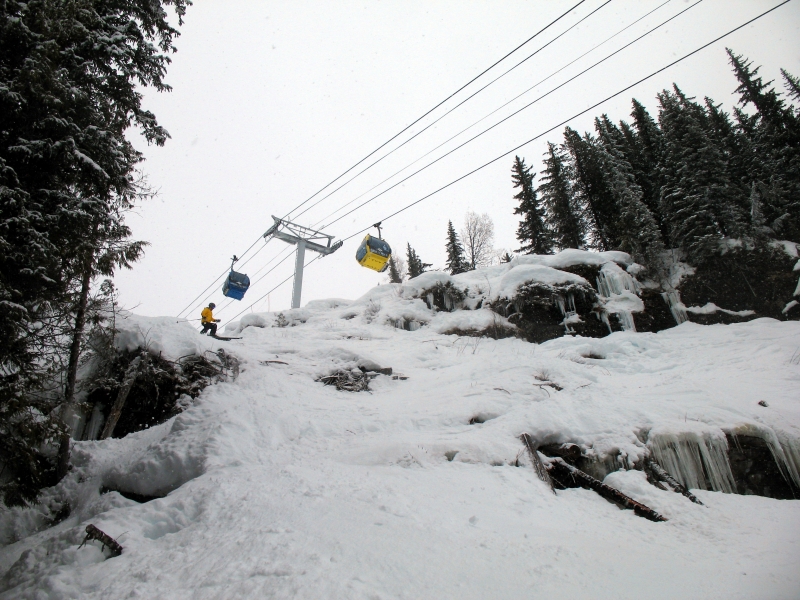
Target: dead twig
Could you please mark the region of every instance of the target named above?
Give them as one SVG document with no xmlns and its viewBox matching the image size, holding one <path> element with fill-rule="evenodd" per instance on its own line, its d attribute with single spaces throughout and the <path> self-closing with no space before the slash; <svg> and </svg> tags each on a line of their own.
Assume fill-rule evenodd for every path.
<svg viewBox="0 0 800 600">
<path fill-rule="evenodd" d="M 357 369 L 350 371 L 338 371 L 329 375 L 321 377 L 316 380 L 326 385 L 334 385 L 338 391 L 348 391 L 352 392 L 369 391 L 369 376 Z"/>
</svg>

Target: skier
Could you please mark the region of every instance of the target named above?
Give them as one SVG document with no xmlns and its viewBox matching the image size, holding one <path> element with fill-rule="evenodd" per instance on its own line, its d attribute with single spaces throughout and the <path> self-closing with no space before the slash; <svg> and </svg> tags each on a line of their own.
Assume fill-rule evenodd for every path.
<svg viewBox="0 0 800 600">
<path fill-rule="evenodd" d="M 210 329 L 210 334 L 213 338 L 216 336 L 217 324 L 222 320 L 213 318 L 213 312 L 212 312 L 216 305 L 212 302 L 205 308 L 203 310 L 201 314 L 201 320 L 202 328 L 201 335 L 205 335 Z"/>
</svg>

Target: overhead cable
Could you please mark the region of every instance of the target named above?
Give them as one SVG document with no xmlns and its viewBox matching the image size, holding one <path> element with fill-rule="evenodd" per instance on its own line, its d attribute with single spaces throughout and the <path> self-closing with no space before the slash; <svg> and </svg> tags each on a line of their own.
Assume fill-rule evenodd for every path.
<svg viewBox="0 0 800 600">
<path fill-rule="evenodd" d="M 698 0 L 696 2 L 633 40 L 549 91 L 527 104 L 465 141 L 431 162 L 392 185 L 376 195 L 343 214 L 321 228 L 325 229 L 369 203 L 450 155 L 497 127 L 556 91 L 582 76 L 609 59 L 647 36 L 692 8 L 704 1 Z"/>
<path fill-rule="evenodd" d="M 336 188 L 299 213 L 296 217 L 301 216 L 318 205 L 326 199 L 343 188 L 364 173 L 406 145 L 481 92 L 559 39 L 584 21 L 609 4 L 613 0 L 607 0 L 606 2 L 582 18 L 551 40 L 543 45 L 519 62 L 464 99 L 400 144 L 367 166 Z"/>
<path fill-rule="evenodd" d="M 566 65 L 555 71 L 520 94 L 508 101 L 430 150 L 407 165 L 381 181 L 347 203 L 329 213 L 319 221 L 315 226 L 331 217 L 337 213 L 379 187 L 451 141 L 491 116 L 514 101 L 549 79 L 581 58 L 592 52 L 671 1 L 667 0 L 666 1 L 627 26 L 581 55 Z M 692 5 L 635 40 L 631 44 L 637 41 L 697 4 Z M 559 86 L 562 87 L 585 72 L 594 68 L 614 54 L 612 54 L 577 75 Z M 538 98 L 533 102 L 523 107 L 518 112 L 527 108 L 539 100 L 553 92 L 559 88 L 555 88 L 542 97 Z M 480 136 L 504 121 L 500 121 L 492 127 L 479 134 Z M 415 175 L 436 162 L 435 161 L 413 174 Z M 503 120 L 513 117 L 517 113 L 513 113 Z M 460 148 L 460 146 L 447 153 L 449 154 Z M 370 201 L 376 199 L 380 194 L 370 199 Z M 617 53 L 627 47 L 626 46 L 617 51 Z M 393 188 L 389 188 L 382 193 L 386 192 Z M 471 141 L 476 138 L 471 138 L 467 143 Z M 446 154 L 438 160 L 448 155 Z M 406 181 L 405 179 L 398 183 Z"/>
<path fill-rule="evenodd" d="M 381 223 L 388 220 L 429 198 L 490 165 L 512 154 L 521 148 L 535 141 L 575 119 L 581 116 L 653 77 L 699 52 L 730 35 L 742 29 L 791 1 L 785 0 L 777 5 L 716 38 L 648 75 L 629 85 L 589 107 L 577 113 L 533 137 L 452 181 L 395 212 L 381 219 Z M 366 227 L 342 239 L 346 241 L 357 236 L 371 228 Z"/>
</svg>

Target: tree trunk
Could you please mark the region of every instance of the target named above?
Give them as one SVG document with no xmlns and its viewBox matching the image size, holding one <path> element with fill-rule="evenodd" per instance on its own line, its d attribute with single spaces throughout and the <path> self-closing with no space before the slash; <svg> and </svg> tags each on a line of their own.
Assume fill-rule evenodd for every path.
<svg viewBox="0 0 800 600">
<path fill-rule="evenodd" d="M 693 502 L 702 505 L 704 504 L 684 486 L 670 475 L 665 469 L 652 458 L 648 456 L 645 460 L 644 466 L 653 476 L 656 480 L 665 483 L 671 490 L 682 494 Z"/>
<path fill-rule="evenodd" d="M 622 508 L 631 509 L 639 516 L 658 522 L 667 520 L 657 512 L 643 504 L 636 501 L 614 488 L 603 483 L 559 458 L 552 458 L 547 468 L 558 479 L 568 480 L 570 478 L 582 487 L 593 490 L 606 499 L 616 504 Z"/>
<path fill-rule="evenodd" d="M 526 448 L 534 466 L 536 472 L 539 479 L 548 484 L 552 492 L 555 494 L 555 490 L 554 485 L 538 453 L 538 445 L 528 433 L 522 433 L 520 438 Z"/>
<path fill-rule="evenodd" d="M 132 387 L 141 369 L 145 364 L 147 359 L 145 352 L 142 355 L 134 359 L 130 364 L 127 370 L 122 384 L 115 402 L 112 407 L 102 433 L 99 438 L 101 440 L 109 438 L 113 433 L 115 427 L 121 415 L 122 410 Z"/>
<path fill-rule="evenodd" d="M 64 397 L 64 408 L 62 414 L 62 420 L 66 421 L 72 415 L 74 403 L 78 365 L 80 354 L 81 344 L 86 318 L 86 312 L 91 281 L 93 272 L 94 248 L 90 248 L 86 253 L 82 267 L 81 288 L 78 304 L 76 308 L 75 322 L 70 349 L 68 368 Z M 62 435 L 59 450 L 59 458 L 57 470 L 57 479 L 61 480 L 66 474 L 68 470 L 70 451 L 70 432 L 66 431 Z M 96 238 L 97 224 L 92 229 L 92 239 Z"/>
</svg>

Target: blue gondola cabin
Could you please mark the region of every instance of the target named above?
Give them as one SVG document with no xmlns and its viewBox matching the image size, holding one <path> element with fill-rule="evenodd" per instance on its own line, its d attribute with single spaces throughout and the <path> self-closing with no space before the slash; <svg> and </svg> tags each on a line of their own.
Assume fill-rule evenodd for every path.
<svg viewBox="0 0 800 600">
<path fill-rule="evenodd" d="M 380 272 L 385 271 L 388 267 L 388 262 L 391 257 L 391 248 L 384 240 L 367 234 L 356 252 L 356 258 L 361 266 Z"/>
<path fill-rule="evenodd" d="M 242 300 L 250 285 L 249 277 L 245 274 L 236 272 L 231 270 L 227 278 L 226 279 L 222 289 L 224 296 L 238 300 Z"/>
</svg>

